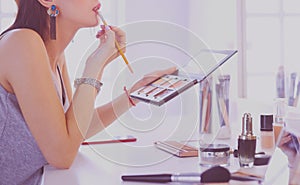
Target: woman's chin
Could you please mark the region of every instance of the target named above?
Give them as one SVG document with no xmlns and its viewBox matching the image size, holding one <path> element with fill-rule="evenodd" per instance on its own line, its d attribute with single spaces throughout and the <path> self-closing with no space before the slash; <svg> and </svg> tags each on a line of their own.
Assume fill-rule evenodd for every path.
<svg viewBox="0 0 300 185">
<path fill-rule="evenodd" d="M 99 25 L 100 23 L 100 21 L 98 20 L 94 22 L 89 25 L 89 27 L 95 27 Z"/>
<path fill-rule="evenodd" d="M 99 25 L 98 21 L 97 23 L 92 23 L 83 25 L 79 28 L 91 28 L 95 27 Z"/>
<path fill-rule="evenodd" d="M 100 23 L 98 21 L 96 24 L 95 22 L 92 26 L 91 24 L 91 27 L 95 27 L 99 25 Z"/>
<path fill-rule="evenodd" d="M 91 19 L 87 22 L 86 20 L 86 22 L 82 22 L 81 28 L 82 27 L 86 27 L 87 28 L 91 27 L 95 27 L 99 25 L 100 24 L 100 20 L 96 18 L 95 19 Z"/>
</svg>

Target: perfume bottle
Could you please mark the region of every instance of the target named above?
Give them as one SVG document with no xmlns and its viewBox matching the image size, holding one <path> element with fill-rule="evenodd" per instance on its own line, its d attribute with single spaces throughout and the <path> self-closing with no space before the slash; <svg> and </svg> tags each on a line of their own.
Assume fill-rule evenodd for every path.
<svg viewBox="0 0 300 185">
<path fill-rule="evenodd" d="M 238 140 L 238 147 L 239 161 L 240 167 L 250 168 L 253 167 L 254 161 L 255 152 L 256 148 L 256 136 L 254 136 L 252 128 L 252 118 L 250 113 L 244 113 L 242 120 L 242 133 L 239 135 Z"/>
</svg>

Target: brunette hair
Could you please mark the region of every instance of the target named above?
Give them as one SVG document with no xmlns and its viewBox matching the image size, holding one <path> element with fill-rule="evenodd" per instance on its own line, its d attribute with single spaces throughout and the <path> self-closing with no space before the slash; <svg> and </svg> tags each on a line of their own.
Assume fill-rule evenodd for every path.
<svg viewBox="0 0 300 185">
<path fill-rule="evenodd" d="M 22 28 L 26 28 L 31 29 L 38 33 L 40 35 L 44 42 L 49 39 L 49 23 L 47 11 L 47 8 L 43 6 L 36 0 L 20 0 L 18 4 L 18 10 L 16 18 L 14 23 L 6 30 L 2 33 L 0 34 L 2 35 L 7 32 L 14 29 Z"/>
</svg>

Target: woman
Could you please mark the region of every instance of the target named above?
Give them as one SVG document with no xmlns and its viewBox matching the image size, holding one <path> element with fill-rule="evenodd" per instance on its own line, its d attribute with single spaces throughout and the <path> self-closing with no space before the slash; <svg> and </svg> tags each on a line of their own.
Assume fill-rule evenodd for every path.
<svg viewBox="0 0 300 185">
<path fill-rule="evenodd" d="M 101 31 L 96 34 L 100 41 L 98 48 L 87 59 L 81 78 L 75 81 L 76 89 L 72 97 L 71 85 L 64 56 L 64 50 L 80 28 L 87 27 L 93 27 L 99 24 L 96 11 L 101 7 L 97 0 L 66 0 L 62 1 L 48 0 L 18 0 L 18 13 L 14 24 L 1 35 L 0 46 L 0 149 L 0 184 L 41 184 L 44 165 L 49 164 L 58 168 L 69 168 L 73 161 L 83 140 L 92 136 L 110 124 L 137 102 L 133 102 L 125 92 L 110 103 L 94 109 L 95 98 L 101 87 L 101 78 L 105 67 L 117 57 L 118 53 L 115 47 L 115 40 L 119 43 L 125 53 L 125 44 L 126 38 L 125 34 L 121 29 L 111 26 L 102 27 Z M 176 69 L 172 68 L 167 70 L 154 73 L 145 77 L 134 85 L 129 91 L 132 91 L 146 84 L 165 73 L 172 73 Z"/>
</svg>

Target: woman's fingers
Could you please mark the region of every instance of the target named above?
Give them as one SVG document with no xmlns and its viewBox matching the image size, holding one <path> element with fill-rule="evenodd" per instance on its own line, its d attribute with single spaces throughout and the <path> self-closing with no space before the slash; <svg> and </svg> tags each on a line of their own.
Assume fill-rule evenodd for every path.
<svg viewBox="0 0 300 185">
<path fill-rule="evenodd" d="M 99 38 L 105 34 L 105 31 L 103 30 L 101 30 L 97 32 L 96 37 L 97 38 Z"/>
<path fill-rule="evenodd" d="M 110 26 L 111 30 L 114 32 L 115 32 L 116 41 L 118 44 L 123 53 L 127 52 L 126 51 L 126 33 L 121 29 L 115 26 Z"/>
<path fill-rule="evenodd" d="M 99 38 L 101 42 L 100 45 L 103 43 L 108 42 L 113 42 L 115 45 L 113 46 L 117 49 L 118 49 L 116 45 L 117 44 L 118 44 L 118 46 L 125 54 L 126 50 L 126 35 L 124 31 L 119 28 L 115 26 L 103 25 L 100 26 L 102 30 L 98 31 L 97 35 L 96 33 L 96 38 Z M 110 33 L 114 35 L 115 36 L 110 39 L 114 39 L 109 41 L 106 40 L 109 38 L 107 34 L 109 34 Z M 117 57 L 116 55 L 115 57 Z"/>
<path fill-rule="evenodd" d="M 122 43 L 126 43 L 126 33 L 121 29 L 115 26 L 110 26 L 111 30 L 115 32 L 116 38 L 117 40 L 116 41 L 121 45 Z"/>
<path fill-rule="evenodd" d="M 147 85 L 148 84 L 162 76 L 167 74 L 171 74 L 175 72 L 177 69 L 176 67 L 172 67 L 164 70 L 156 71 L 144 76 L 143 78 L 133 85 L 133 87 L 129 90 L 132 92 L 143 86 Z"/>
<path fill-rule="evenodd" d="M 174 65 L 174 67 L 169 68 L 164 71 L 162 71 L 166 74 L 171 74 L 177 71 L 177 69 Z"/>
<path fill-rule="evenodd" d="M 177 69 L 176 67 L 172 67 L 164 70 L 157 71 L 152 73 L 150 73 L 144 76 L 144 78 L 153 78 L 151 79 L 155 78 L 158 78 L 166 74 L 170 74 L 174 73 Z"/>
<path fill-rule="evenodd" d="M 291 136 L 285 136 L 287 137 L 282 137 L 281 142 L 279 143 L 284 144 L 288 142 L 291 141 Z"/>
<path fill-rule="evenodd" d="M 286 132 L 284 132 L 278 144 L 279 146 L 280 147 L 281 147 L 285 144 L 291 141 L 291 139 L 292 139 L 290 134 Z"/>
</svg>

